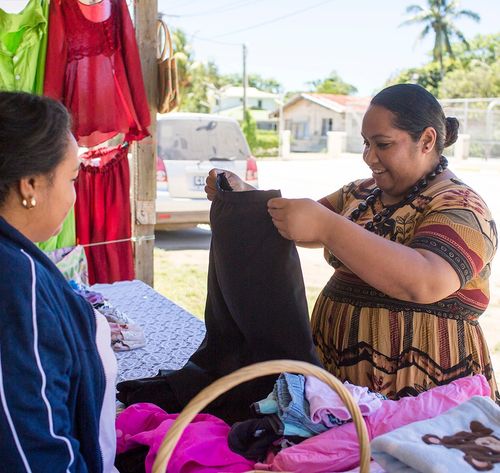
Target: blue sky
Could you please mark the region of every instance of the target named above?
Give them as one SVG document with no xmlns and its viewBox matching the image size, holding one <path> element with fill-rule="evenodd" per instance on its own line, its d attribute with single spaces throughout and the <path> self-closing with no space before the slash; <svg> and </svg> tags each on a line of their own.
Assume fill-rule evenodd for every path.
<svg viewBox="0 0 500 473">
<path fill-rule="evenodd" d="M 170 26 L 179 27 L 187 33 L 193 46 L 195 58 L 202 61 L 213 60 L 222 73 L 242 73 L 242 44 L 246 42 L 248 49 L 247 67 L 249 73 L 257 73 L 264 77 L 273 77 L 283 84 L 285 91 L 306 89 L 308 81 L 326 77 L 331 70 L 336 70 L 343 79 L 358 88 L 358 95 L 369 95 L 381 88 L 388 77 L 397 70 L 420 65 L 427 61 L 427 53 L 432 49 L 432 38 L 415 43 L 422 26 L 398 27 L 407 17 L 405 10 L 409 4 L 425 5 L 427 0 L 213 0 L 209 2 L 198 0 L 159 0 L 159 10 L 171 16 L 167 17 Z M 481 14 L 480 24 L 468 19 L 460 20 L 457 25 L 469 40 L 477 33 L 486 34 L 500 32 L 500 0 L 462 0 L 460 8 L 469 9 Z M 300 13 L 271 23 L 273 19 L 306 9 Z M 270 22 L 263 26 L 229 34 L 265 22 Z"/>
</svg>

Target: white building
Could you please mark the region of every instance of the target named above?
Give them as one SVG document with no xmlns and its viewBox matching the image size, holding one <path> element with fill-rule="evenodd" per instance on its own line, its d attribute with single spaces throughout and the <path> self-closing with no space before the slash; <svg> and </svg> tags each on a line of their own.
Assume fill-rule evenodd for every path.
<svg viewBox="0 0 500 473">
<path fill-rule="evenodd" d="M 332 131 L 341 131 L 346 132 L 348 139 L 348 149 L 355 147 L 357 142 L 361 142 L 359 135 L 362 116 L 368 105 L 370 98 L 357 97 L 344 95 L 317 93 L 301 93 L 291 98 L 283 107 L 284 128 L 291 131 L 292 151 L 314 151 L 318 152 L 326 148 L 327 132 Z M 355 142 L 351 143 L 349 138 L 355 135 Z"/>
<path fill-rule="evenodd" d="M 254 118 L 259 129 L 276 130 L 278 121 L 277 117 L 269 117 L 270 113 L 278 109 L 279 95 L 259 90 L 253 87 L 247 87 L 247 108 Z M 239 86 L 225 86 L 217 91 L 214 95 L 215 100 L 211 112 L 236 119 L 241 122 L 243 119 L 243 92 L 244 88 Z"/>
</svg>

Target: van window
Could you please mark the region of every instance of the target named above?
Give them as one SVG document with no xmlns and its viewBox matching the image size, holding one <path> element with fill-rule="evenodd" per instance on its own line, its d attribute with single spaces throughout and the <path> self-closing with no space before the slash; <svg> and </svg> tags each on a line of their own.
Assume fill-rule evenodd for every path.
<svg viewBox="0 0 500 473">
<path fill-rule="evenodd" d="M 157 126 L 158 148 L 158 155 L 161 159 L 172 160 L 187 160 L 204 161 L 213 158 L 234 159 L 238 160 L 247 159 L 250 155 L 249 149 L 242 131 L 236 123 L 230 122 L 206 119 L 167 119 L 158 121 Z"/>
</svg>

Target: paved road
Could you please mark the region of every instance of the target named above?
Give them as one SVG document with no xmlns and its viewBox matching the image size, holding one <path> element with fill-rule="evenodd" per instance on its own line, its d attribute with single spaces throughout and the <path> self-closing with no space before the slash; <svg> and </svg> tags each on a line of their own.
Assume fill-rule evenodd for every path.
<svg viewBox="0 0 500 473">
<path fill-rule="evenodd" d="M 349 155 L 339 160 L 311 159 L 276 160 L 272 159 L 258 161 L 260 189 L 281 189 L 283 196 L 292 198 L 305 197 L 317 199 L 334 191 L 346 183 L 358 178 L 369 177 L 370 173 L 359 155 Z M 497 222 L 500 222 L 500 199 L 498 195 L 500 190 L 500 163 L 490 162 L 479 160 L 469 160 L 461 162 L 451 162 L 450 166 L 456 173 L 460 177 L 480 193 L 490 207 Z M 167 250 L 194 249 L 208 248 L 210 231 L 206 229 L 197 229 L 174 232 L 158 232 L 156 245 Z"/>
<path fill-rule="evenodd" d="M 188 250 L 208 250 L 210 246 L 211 232 L 209 228 L 201 228 L 196 228 L 183 230 L 155 232 L 155 246 L 162 249 L 171 251 Z"/>
</svg>

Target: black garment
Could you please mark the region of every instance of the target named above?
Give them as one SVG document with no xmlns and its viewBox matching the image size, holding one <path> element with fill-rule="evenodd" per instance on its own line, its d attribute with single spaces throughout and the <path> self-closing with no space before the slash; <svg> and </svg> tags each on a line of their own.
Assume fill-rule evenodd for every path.
<svg viewBox="0 0 500 473">
<path fill-rule="evenodd" d="M 228 436 L 228 445 L 231 450 L 247 459 L 257 462 L 264 461 L 271 446 L 275 441 L 283 437 L 284 429 L 283 423 L 277 415 L 267 415 L 261 418 L 251 419 L 241 422 L 237 422 L 232 426 Z"/>
<path fill-rule="evenodd" d="M 145 473 L 145 462 L 149 449 L 147 446 L 139 446 L 116 455 L 115 462 L 115 466 L 120 473 Z"/>
<path fill-rule="evenodd" d="M 212 203 L 210 215 L 212 236 L 209 259 L 208 290 L 205 312 L 206 335 L 201 345 L 182 369 L 169 373 L 161 379 L 168 383 L 178 405 L 185 406 L 193 396 L 216 379 L 249 364 L 267 360 L 282 359 L 303 360 L 320 366 L 312 340 L 305 291 L 298 254 L 294 243 L 281 237 L 274 226 L 267 210 L 267 200 L 281 195 L 278 190 L 237 192 L 223 191 L 220 180 L 216 199 Z M 235 388 L 210 405 L 206 411 L 231 423 L 251 417 L 248 405 L 265 397 L 272 391 L 276 376 L 269 376 L 247 382 Z M 118 399 L 127 404 L 138 402 L 153 402 L 173 413 L 161 400 L 162 389 L 155 394 L 145 388 L 147 381 L 142 380 L 139 387 L 135 381 L 118 384 Z"/>
</svg>

